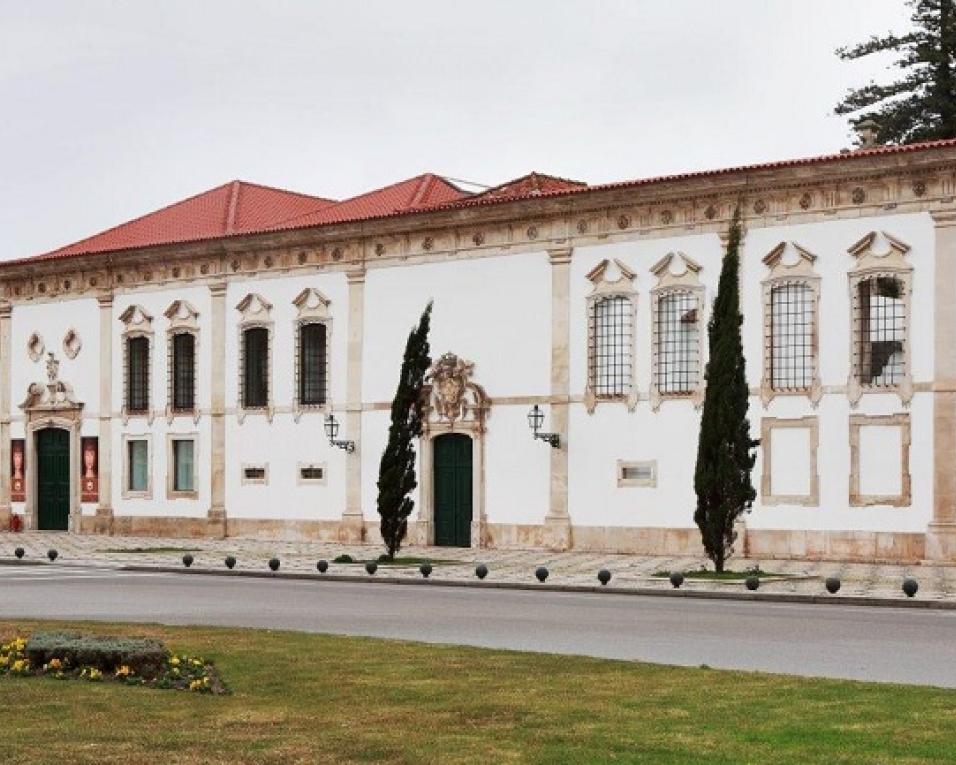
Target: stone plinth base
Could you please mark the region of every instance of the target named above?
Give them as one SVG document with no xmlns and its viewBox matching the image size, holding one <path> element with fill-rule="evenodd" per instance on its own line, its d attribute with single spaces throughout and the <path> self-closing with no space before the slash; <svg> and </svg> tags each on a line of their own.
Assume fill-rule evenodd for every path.
<svg viewBox="0 0 956 765">
<path fill-rule="evenodd" d="M 956 562 L 956 523 L 938 523 L 934 522 L 929 524 L 925 538 L 925 558 L 930 561 L 949 562 Z"/>
<path fill-rule="evenodd" d="M 6 531 L 10 529 L 10 522 L 12 514 L 12 509 L 8 506 L 4 507 L 0 507 L 0 530 Z"/>
<path fill-rule="evenodd" d="M 339 525 L 338 540 L 345 544 L 361 544 L 365 539 L 365 526 L 364 517 L 360 514 L 355 514 L 347 513 L 342 515 L 342 519 Z"/>
<path fill-rule="evenodd" d="M 98 507 L 93 518 L 93 528 L 92 530 L 94 534 L 111 535 L 113 532 L 113 512 L 111 507 Z M 86 525 L 81 522 L 81 526 Z"/>
<path fill-rule="evenodd" d="M 547 516 L 542 529 L 542 545 L 545 549 L 553 551 L 565 551 L 571 549 L 572 543 L 572 527 L 570 518 L 567 516 Z"/>
</svg>

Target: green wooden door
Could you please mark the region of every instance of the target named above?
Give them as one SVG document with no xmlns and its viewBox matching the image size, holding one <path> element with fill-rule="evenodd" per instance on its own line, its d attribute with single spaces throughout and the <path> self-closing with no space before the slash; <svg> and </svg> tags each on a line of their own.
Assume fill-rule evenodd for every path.
<svg viewBox="0 0 956 765">
<path fill-rule="evenodd" d="M 471 547 L 472 497 L 472 439 L 460 434 L 448 434 L 434 438 L 434 501 L 435 545 L 466 547 Z"/>
<path fill-rule="evenodd" d="M 37 494 L 38 528 L 42 530 L 67 530 L 70 510 L 70 463 L 69 432 L 62 429 L 48 428 L 37 432 L 36 437 L 37 465 Z"/>
</svg>

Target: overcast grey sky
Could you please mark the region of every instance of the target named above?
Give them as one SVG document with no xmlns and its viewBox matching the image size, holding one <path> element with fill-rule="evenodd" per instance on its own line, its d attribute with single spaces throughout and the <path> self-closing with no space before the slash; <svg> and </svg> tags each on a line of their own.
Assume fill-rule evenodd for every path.
<svg viewBox="0 0 956 765">
<path fill-rule="evenodd" d="M 598 182 L 830 152 L 850 144 L 846 120 L 832 115 L 832 107 L 849 86 L 884 77 L 886 61 L 842 63 L 833 54 L 834 47 L 907 25 L 909 13 L 901 0 L 482 0 L 468 3 L 431 0 L 360 2 L 313 0 L 127 0 L 0 0 L 0 258 L 23 257 L 53 248 L 235 178 L 339 199 L 425 171 L 492 184 L 535 170 Z"/>
</svg>

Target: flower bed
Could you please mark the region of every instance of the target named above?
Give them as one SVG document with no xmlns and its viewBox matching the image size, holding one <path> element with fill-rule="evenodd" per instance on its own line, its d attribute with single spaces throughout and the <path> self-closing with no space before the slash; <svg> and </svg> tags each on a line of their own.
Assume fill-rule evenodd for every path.
<svg viewBox="0 0 956 765">
<path fill-rule="evenodd" d="M 39 632 L 28 638 L 20 636 L 0 645 L 0 676 L 43 676 L 63 680 L 81 680 L 89 682 L 116 682 L 129 685 L 217 694 L 228 692 L 212 663 L 198 656 L 172 654 L 158 641 L 99 636 L 65 632 Z"/>
</svg>

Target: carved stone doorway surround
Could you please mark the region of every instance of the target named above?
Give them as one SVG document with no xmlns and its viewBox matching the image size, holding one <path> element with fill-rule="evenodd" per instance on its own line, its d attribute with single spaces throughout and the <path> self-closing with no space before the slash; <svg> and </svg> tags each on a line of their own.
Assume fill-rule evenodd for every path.
<svg viewBox="0 0 956 765">
<path fill-rule="evenodd" d="M 434 502 L 434 438 L 449 433 L 463 434 L 472 439 L 472 503 L 471 546 L 476 548 L 485 547 L 484 458 L 486 421 L 491 403 L 482 387 L 471 381 L 474 365 L 452 353 L 445 353 L 435 362 L 426 375 L 426 385 L 424 389 L 423 430 L 420 442 L 421 467 L 420 476 L 420 504 L 417 523 L 417 543 L 433 545 L 435 541 Z"/>
<path fill-rule="evenodd" d="M 68 532 L 79 533 L 81 520 L 80 443 L 83 404 L 75 400 L 70 386 L 59 379 L 59 361 L 49 352 L 46 364 L 48 380 L 46 384 L 33 383 L 29 386 L 26 398 L 19 408 L 24 412 L 26 441 L 26 490 L 25 525 L 27 530 L 35 530 L 38 524 L 37 513 L 38 486 L 36 437 L 38 432 L 47 428 L 56 428 L 68 431 L 70 447 L 70 482 L 69 493 L 70 499 Z"/>
</svg>

